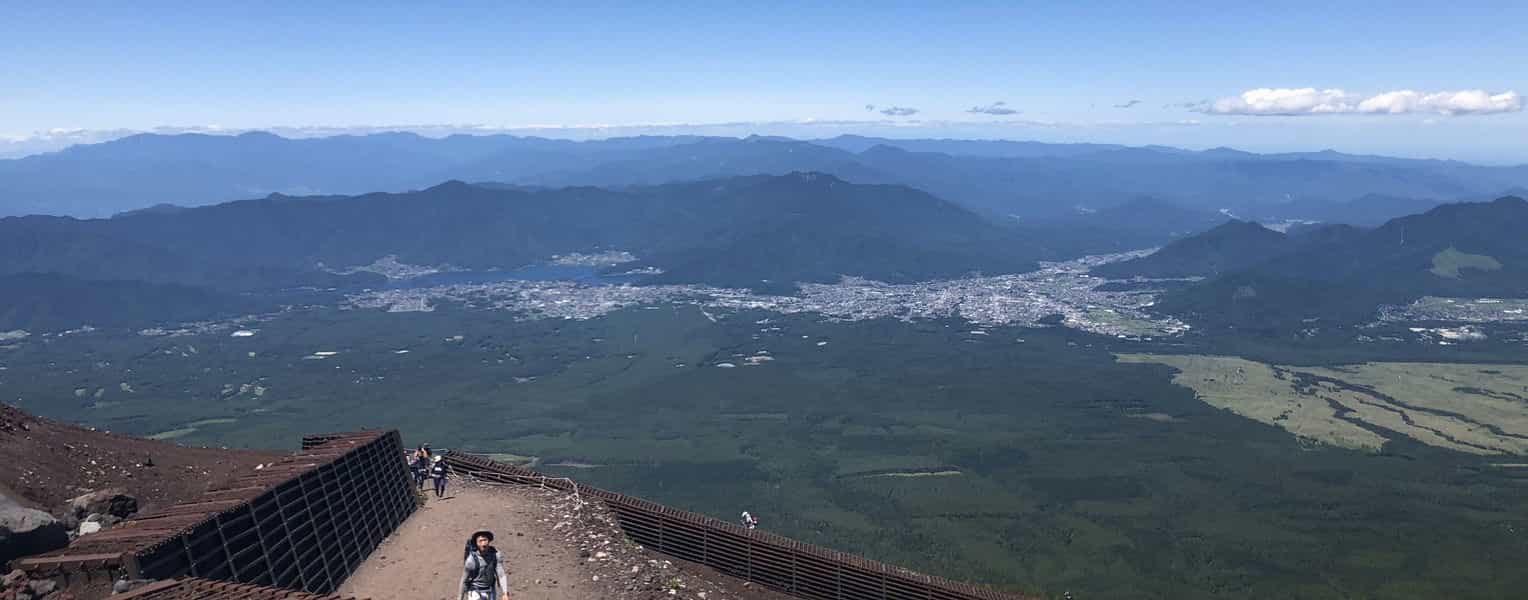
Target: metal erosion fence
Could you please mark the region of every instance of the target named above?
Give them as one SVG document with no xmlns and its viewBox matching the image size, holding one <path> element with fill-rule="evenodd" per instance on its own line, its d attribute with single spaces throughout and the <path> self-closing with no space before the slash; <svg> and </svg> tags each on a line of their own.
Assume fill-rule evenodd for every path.
<svg viewBox="0 0 1528 600">
<path fill-rule="evenodd" d="M 125 573 L 137 579 L 171 579 L 188 575 L 200 579 L 283 588 L 328 595 L 417 507 L 407 469 L 399 457 L 403 452 L 400 435 L 394 430 L 305 437 L 302 451 L 209 488 L 200 498 L 126 521 L 109 530 L 76 539 L 67 549 L 18 561 L 17 567 L 47 576 L 100 573 Z"/>
<path fill-rule="evenodd" d="M 196 578 L 182 578 L 151 583 L 125 594 L 110 596 L 114 600 L 358 600 L 354 597 L 312 594 L 285 589 Z"/>
<path fill-rule="evenodd" d="M 464 452 L 448 451 L 443 459 L 456 473 L 494 482 L 542 486 L 577 493 L 584 499 L 600 499 L 616 516 L 620 527 L 628 538 L 663 554 L 714 568 L 721 572 L 798 597 L 815 600 L 1023 600 L 1016 596 L 969 584 L 923 574 L 849 554 L 821 548 L 783 537 L 605 490 L 580 485 L 569 479 L 552 477 Z"/>
</svg>

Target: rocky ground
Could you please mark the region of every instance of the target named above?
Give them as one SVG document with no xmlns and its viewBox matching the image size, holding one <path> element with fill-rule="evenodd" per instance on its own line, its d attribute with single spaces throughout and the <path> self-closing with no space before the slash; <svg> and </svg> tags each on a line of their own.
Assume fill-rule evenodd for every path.
<svg viewBox="0 0 1528 600">
<path fill-rule="evenodd" d="M 273 453 L 193 448 L 95 431 L 26 414 L 8 405 L 0 404 L 0 567 L 19 557 L 51 551 L 65 546 L 72 538 L 101 531 L 143 510 L 151 510 L 197 497 L 212 482 L 274 459 Z M 48 580 L 30 581 L 17 571 L 0 579 L 0 600 L 28 600 L 66 598 L 70 595 Z"/>
<path fill-rule="evenodd" d="M 495 532 L 495 544 L 504 558 L 513 600 L 623 600 L 677 598 L 707 600 L 783 600 L 789 597 L 721 574 L 706 567 L 665 557 L 626 541 L 612 516 L 602 505 L 559 492 L 532 487 L 506 486 L 453 480 L 448 497 L 439 499 L 432 497 L 373 553 L 341 589 L 340 594 L 382 600 L 456 600 L 464 546 L 470 533 L 483 528 Z"/>
<path fill-rule="evenodd" d="M 82 494 L 108 488 L 121 488 L 138 500 L 140 510 L 153 510 L 198 496 L 210 483 L 279 457 L 279 453 L 184 447 L 168 443 L 101 432 L 29 415 L 7 405 L 0 404 L 0 486 L 0 492 L 22 505 L 52 511 L 62 506 L 64 502 Z"/>
<path fill-rule="evenodd" d="M 56 581 L 49 579 L 29 579 L 25 571 L 15 570 L 0 578 L 0 600 L 75 600 L 79 597 L 72 592 L 64 590 Z"/>
</svg>

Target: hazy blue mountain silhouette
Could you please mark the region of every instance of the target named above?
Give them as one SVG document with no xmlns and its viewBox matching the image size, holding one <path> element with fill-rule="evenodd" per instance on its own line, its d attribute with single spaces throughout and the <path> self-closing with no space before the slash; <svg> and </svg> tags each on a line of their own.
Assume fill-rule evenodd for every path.
<svg viewBox="0 0 1528 600">
<path fill-rule="evenodd" d="M 1379 305 L 1407 303 L 1425 295 L 1452 297 L 1520 296 L 1528 287 L 1528 244 L 1523 244 L 1523 231 L 1528 230 L 1528 202 L 1515 196 L 1488 202 L 1444 204 L 1421 214 L 1396 218 L 1371 231 L 1347 227 L 1323 228 L 1292 239 L 1293 250 L 1169 294 L 1158 304 L 1162 310 L 1191 316 L 1204 322 L 1242 327 L 1272 327 L 1311 320 L 1354 321 L 1372 320 Z"/>
<path fill-rule="evenodd" d="M 857 183 L 896 183 L 915 187 L 987 215 L 1051 218 L 1072 214 L 1077 208 L 1104 209 L 1147 195 L 1184 207 L 1261 215 L 1266 206 L 1317 206 L 1369 197 L 1450 200 L 1489 197 L 1509 188 L 1528 186 L 1528 167 L 1486 167 L 1454 162 L 1351 155 L 1329 152 L 1262 155 L 1222 148 L 1198 152 L 1165 147 L 968 140 L 900 140 L 847 136 L 810 142 L 774 137 L 729 138 L 647 136 L 583 142 L 503 135 L 427 138 L 407 133 L 288 140 L 265 132 L 232 136 L 144 134 L 0 163 L 0 215 L 48 214 L 95 217 L 164 204 L 197 206 L 280 193 L 292 195 L 343 194 L 421 189 L 447 179 L 535 186 L 587 185 L 621 187 L 730 176 L 816 171 Z M 1374 202 L 1373 213 L 1391 216 L 1416 204 Z M 1372 223 L 1369 202 L 1346 205 L 1362 214 L 1340 220 Z M 1290 213 L 1289 218 L 1329 219 Z"/>
</svg>

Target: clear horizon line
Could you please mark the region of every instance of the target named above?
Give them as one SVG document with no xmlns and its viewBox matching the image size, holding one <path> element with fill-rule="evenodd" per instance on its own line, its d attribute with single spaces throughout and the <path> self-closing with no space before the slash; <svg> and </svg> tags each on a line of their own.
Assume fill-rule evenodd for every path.
<svg viewBox="0 0 1528 600">
<path fill-rule="evenodd" d="M 1090 140 L 1052 141 L 1023 136 L 1003 135 L 1000 130 L 988 133 L 941 131 L 950 128 L 983 127 L 998 129 L 1025 128 L 1049 131 L 1101 131 L 1137 127 L 1160 127 L 1240 126 L 1241 121 L 1208 122 L 1190 119 L 1175 121 L 1046 121 L 1027 119 L 949 120 L 893 119 L 841 120 L 808 118 L 804 119 L 761 121 L 594 123 L 494 125 L 482 123 L 391 124 L 385 125 L 274 125 L 259 127 L 229 127 L 216 124 L 196 125 L 163 125 L 150 128 L 52 128 L 24 134 L 0 134 L 0 160 L 21 158 L 60 151 L 74 146 L 98 144 L 142 134 L 163 135 L 197 134 L 231 136 L 255 132 L 268 133 L 286 139 L 317 139 L 333 137 L 406 133 L 436 140 L 454 135 L 520 135 L 572 141 L 590 141 L 642 136 L 676 137 L 685 135 L 740 139 L 751 136 L 776 137 L 811 142 L 849 134 L 870 138 L 1037 143 L 1055 145 L 1094 145 L 1139 148 L 1161 147 L 1198 152 L 1216 149 L 1228 149 L 1260 155 L 1320 153 L 1329 151 L 1358 156 L 1447 161 L 1488 166 L 1528 166 L 1528 161 L 1508 159 L 1498 160 L 1464 159 L 1404 152 L 1344 151 L 1329 147 L 1316 149 L 1248 150 L 1229 144 L 1128 143 Z M 749 130 L 772 127 L 828 128 L 821 136 L 759 132 Z M 561 132 L 609 135 L 564 136 L 548 135 Z M 851 131 L 863 127 L 887 128 L 891 131 Z M 712 129 L 733 129 L 729 132 L 706 132 Z M 6 153 L 6 145 L 20 148 Z"/>
</svg>

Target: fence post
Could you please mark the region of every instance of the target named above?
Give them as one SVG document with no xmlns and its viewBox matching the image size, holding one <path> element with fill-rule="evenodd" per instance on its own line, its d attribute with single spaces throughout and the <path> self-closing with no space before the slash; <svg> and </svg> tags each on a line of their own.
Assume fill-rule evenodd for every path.
<svg viewBox="0 0 1528 600">
<path fill-rule="evenodd" d="M 191 550 L 188 539 L 189 536 L 180 536 L 181 545 L 188 559 L 189 571 L 193 577 L 199 577 L 200 575 L 196 560 L 196 556 Z"/>
<path fill-rule="evenodd" d="M 797 548 L 793 545 L 790 552 L 791 560 L 791 565 L 790 574 L 791 578 L 790 583 L 790 591 L 794 593 L 800 591 L 797 582 L 797 574 L 798 568 L 797 564 L 799 553 Z"/>
<path fill-rule="evenodd" d="M 138 579 L 142 578 L 141 566 L 136 553 L 123 553 L 123 570 L 131 579 Z"/>
</svg>

